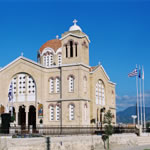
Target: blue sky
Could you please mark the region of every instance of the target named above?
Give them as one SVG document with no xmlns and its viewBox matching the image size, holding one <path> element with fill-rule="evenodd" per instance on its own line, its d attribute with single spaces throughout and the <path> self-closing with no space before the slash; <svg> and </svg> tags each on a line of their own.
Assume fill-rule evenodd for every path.
<svg viewBox="0 0 150 150">
<path fill-rule="evenodd" d="M 128 78 L 127 74 L 134 69 L 136 64 L 140 65 L 144 65 L 145 75 L 145 81 L 146 103 L 150 105 L 150 85 L 149 87 L 150 79 L 150 68 L 149 70 L 150 62 L 150 10 L 150 2 L 147 0 L 121 0 L 123 1 L 115 0 L 103 0 L 87 1 L 83 0 L 71 1 L 55 0 L 57 1 L 35 0 L 19 0 L 21 1 L 0 0 L 0 53 L 1 51 L 0 60 L 0 66 L 3 67 L 12 61 L 23 53 L 25 57 L 36 61 L 37 50 L 47 41 L 53 39 L 59 34 L 59 38 L 63 32 L 67 31 L 72 24 L 73 18 L 78 20 L 78 24 L 89 37 L 91 41 L 90 46 L 90 65 L 94 66 L 101 62 L 112 81 L 117 83 L 116 89 L 117 99 L 117 110 L 122 110 L 129 106 L 135 105 L 136 99 L 136 93 L 135 78 Z"/>
</svg>

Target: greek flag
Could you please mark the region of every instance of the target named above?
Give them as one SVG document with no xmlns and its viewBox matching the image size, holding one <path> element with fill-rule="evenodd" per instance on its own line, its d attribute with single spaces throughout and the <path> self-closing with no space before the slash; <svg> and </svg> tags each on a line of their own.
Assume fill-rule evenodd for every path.
<svg viewBox="0 0 150 150">
<path fill-rule="evenodd" d="M 129 76 L 127 77 L 132 77 L 137 76 L 138 72 L 137 74 L 137 68 L 135 69 L 127 75 Z"/>
<path fill-rule="evenodd" d="M 13 85 L 11 81 L 11 83 L 9 89 L 8 97 L 9 101 L 13 101 Z"/>
</svg>

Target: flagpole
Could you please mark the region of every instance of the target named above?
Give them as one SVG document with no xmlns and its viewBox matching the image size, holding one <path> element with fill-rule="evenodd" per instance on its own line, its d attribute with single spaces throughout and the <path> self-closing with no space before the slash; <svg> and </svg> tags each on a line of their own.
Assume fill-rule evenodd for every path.
<svg viewBox="0 0 150 150">
<path fill-rule="evenodd" d="M 144 90 L 144 67 L 142 65 L 142 73 L 143 87 L 143 109 L 144 117 L 143 115 L 144 121 L 144 128 L 146 128 L 146 124 L 145 111 L 145 103 Z"/>
<path fill-rule="evenodd" d="M 11 82 L 12 86 L 11 97 L 11 118 L 13 115 L 13 82 Z"/>
<path fill-rule="evenodd" d="M 11 117 L 13 116 L 13 83 L 11 82 L 9 89 L 8 97 L 9 101 L 8 103 L 9 105 L 9 109 Z"/>
<path fill-rule="evenodd" d="M 140 106 L 141 118 L 141 124 L 143 127 L 143 122 L 142 119 L 143 121 L 142 116 L 142 101 L 141 96 L 142 98 L 141 93 L 141 69 L 139 65 L 139 72 L 140 84 Z"/>
<path fill-rule="evenodd" d="M 139 126 L 139 106 L 138 93 L 138 74 L 136 77 L 136 83 L 137 95 L 137 116 L 138 122 L 137 122 Z M 136 68 L 137 70 L 137 66 L 136 64 Z"/>
</svg>

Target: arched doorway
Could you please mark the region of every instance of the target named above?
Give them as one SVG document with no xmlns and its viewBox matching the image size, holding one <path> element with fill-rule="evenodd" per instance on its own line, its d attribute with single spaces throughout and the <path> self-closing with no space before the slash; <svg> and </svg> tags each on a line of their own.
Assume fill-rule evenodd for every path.
<svg viewBox="0 0 150 150">
<path fill-rule="evenodd" d="M 34 106 L 32 104 L 29 108 L 28 119 L 28 125 L 32 125 L 34 130 L 35 128 L 36 130 L 36 110 Z"/>
<path fill-rule="evenodd" d="M 16 115 L 15 108 L 13 107 L 11 107 L 9 111 L 11 118 L 10 122 L 11 121 L 12 122 L 16 121 Z M 12 112 L 12 110 L 13 110 L 13 111 Z"/>
<path fill-rule="evenodd" d="M 26 119 L 25 106 L 23 105 L 19 107 L 18 120 L 18 124 L 21 125 L 21 129 L 25 129 L 26 121 Z"/>
</svg>

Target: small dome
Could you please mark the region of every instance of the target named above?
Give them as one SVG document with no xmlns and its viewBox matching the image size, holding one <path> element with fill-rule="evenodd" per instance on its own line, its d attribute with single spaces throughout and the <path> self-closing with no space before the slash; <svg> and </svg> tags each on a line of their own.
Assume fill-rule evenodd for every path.
<svg viewBox="0 0 150 150">
<path fill-rule="evenodd" d="M 73 21 L 74 25 L 69 28 L 69 31 L 76 31 L 77 30 L 82 31 L 82 30 L 77 24 L 76 26 L 77 20 L 76 19 Z"/>
<path fill-rule="evenodd" d="M 40 47 L 40 53 L 42 53 L 42 52 L 46 47 L 50 47 L 51 48 L 55 50 L 53 51 L 57 51 L 57 49 L 61 47 L 61 41 L 58 39 L 52 39 L 54 40 L 50 40 L 48 41 Z"/>
</svg>

